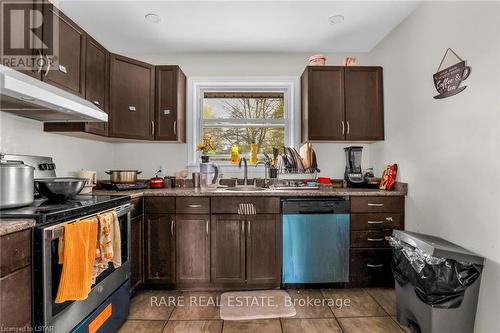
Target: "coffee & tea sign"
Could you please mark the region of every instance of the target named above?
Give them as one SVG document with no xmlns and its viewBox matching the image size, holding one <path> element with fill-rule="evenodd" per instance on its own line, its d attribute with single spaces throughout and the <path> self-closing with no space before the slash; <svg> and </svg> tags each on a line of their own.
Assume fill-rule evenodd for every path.
<svg viewBox="0 0 500 333">
<path fill-rule="evenodd" d="M 471 68 L 466 65 L 466 61 L 462 60 L 452 49 L 448 48 L 438 68 L 438 72 L 433 75 L 434 83 L 436 90 L 440 93 L 433 98 L 440 99 L 450 97 L 459 93 L 464 90 L 467 86 L 461 86 L 462 82 L 468 78 L 471 72 Z M 459 60 L 459 62 L 451 66 L 441 70 L 441 67 L 448 53 L 448 52 L 452 52 Z"/>
</svg>

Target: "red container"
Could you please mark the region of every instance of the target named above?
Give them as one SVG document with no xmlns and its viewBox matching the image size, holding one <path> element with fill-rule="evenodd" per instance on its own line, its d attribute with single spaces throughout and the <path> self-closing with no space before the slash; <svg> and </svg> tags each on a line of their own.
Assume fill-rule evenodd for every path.
<svg viewBox="0 0 500 333">
<path fill-rule="evenodd" d="M 149 180 L 149 187 L 152 189 L 164 188 L 165 184 L 164 178 L 158 177 L 154 177 Z"/>
</svg>

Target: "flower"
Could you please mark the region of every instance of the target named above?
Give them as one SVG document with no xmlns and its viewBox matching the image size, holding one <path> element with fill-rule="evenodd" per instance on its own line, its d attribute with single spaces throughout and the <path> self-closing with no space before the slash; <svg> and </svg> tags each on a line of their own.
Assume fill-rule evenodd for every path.
<svg viewBox="0 0 500 333">
<path fill-rule="evenodd" d="M 212 142 L 212 140 L 210 136 L 206 135 L 204 135 L 202 139 L 203 143 L 197 145 L 197 151 L 201 151 L 203 155 L 206 155 L 211 154 L 211 155 L 215 154 L 215 148 Z"/>
</svg>

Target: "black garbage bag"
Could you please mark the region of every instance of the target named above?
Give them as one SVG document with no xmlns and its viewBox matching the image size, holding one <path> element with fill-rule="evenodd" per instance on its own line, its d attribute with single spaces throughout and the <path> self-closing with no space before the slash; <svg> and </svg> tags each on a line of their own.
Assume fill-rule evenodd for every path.
<svg viewBox="0 0 500 333">
<path fill-rule="evenodd" d="M 414 287 L 417 297 L 423 302 L 433 307 L 446 309 L 459 307 L 463 300 L 465 291 L 480 275 L 480 271 L 474 264 L 464 263 L 449 259 L 433 257 L 414 247 L 399 240 L 392 238 L 390 242 L 393 249 L 392 254 L 392 263 L 393 273 L 395 280 L 400 286 L 404 286 L 409 283 Z"/>
</svg>

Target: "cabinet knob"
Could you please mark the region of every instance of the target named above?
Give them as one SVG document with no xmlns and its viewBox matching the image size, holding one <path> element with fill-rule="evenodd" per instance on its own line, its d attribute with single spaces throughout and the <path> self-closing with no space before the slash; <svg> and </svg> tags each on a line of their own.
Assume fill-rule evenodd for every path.
<svg viewBox="0 0 500 333">
<path fill-rule="evenodd" d="M 129 105 L 128 108 L 129 111 L 132 112 L 136 112 L 137 110 L 135 106 L 131 105 Z"/>
<path fill-rule="evenodd" d="M 65 73 L 63 74 L 67 74 L 67 69 L 64 65 L 60 64 L 59 64 L 58 68 L 60 72 Z"/>
<path fill-rule="evenodd" d="M 96 100 L 94 100 L 93 103 L 98 106 L 100 105 L 100 102 Z"/>
</svg>

